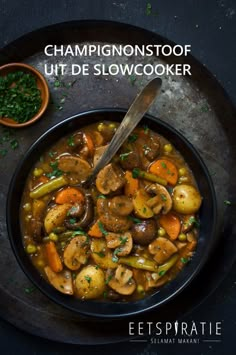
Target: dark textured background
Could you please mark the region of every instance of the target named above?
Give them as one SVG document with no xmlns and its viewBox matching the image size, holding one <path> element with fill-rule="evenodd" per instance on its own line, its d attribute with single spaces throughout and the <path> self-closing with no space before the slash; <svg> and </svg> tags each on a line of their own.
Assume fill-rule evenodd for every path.
<svg viewBox="0 0 236 355">
<path fill-rule="evenodd" d="M 208 67 L 224 87 L 236 104 L 236 86 L 235 82 L 236 76 L 236 51 L 235 47 L 236 29 L 236 4 L 234 0 L 166 0 L 150 1 L 154 14 L 147 16 L 146 11 L 147 2 L 143 0 L 120 1 L 116 0 L 69 0 L 65 1 L 57 0 L 34 0 L 28 1 L 0 0 L 0 48 L 23 34 L 47 25 L 70 20 L 89 19 L 101 19 L 118 21 L 140 26 L 158 33 L 180 44 L 192 44 L 192 54 Z M 200 307 L 184 319 L 188 321 L 200 321 L 205 320 L 218 321 L 223 320 L 223 335 L 221 344 L 202 344 L 198 346 L 185 345 L 178 349 L 183 354 L 213 354 L 220 355 L 224 353 L 230 355 L 236 354 L 236 348 L 234 337 L 236 326 L 236 268 L 234 267 L 226 279 L 214 293 Z M 32 354 L 49 353 L 60 354 L 65 353 L 91 354 L 95 352 L 99 354 L 106 352 L 115 354 L 124 353 L 144 355 L 165 354 L 176 353 L 174 346 L 158 345 L 146 348 L 145 344 L 136 344 L 126 343 L 108 346 L 84 347 L 58 344 L 32 336 L 26 334 L 18 330 L 1 320 L 0 325 L 1 353 L 13 354 L 18 353 Z"/>
</svg>

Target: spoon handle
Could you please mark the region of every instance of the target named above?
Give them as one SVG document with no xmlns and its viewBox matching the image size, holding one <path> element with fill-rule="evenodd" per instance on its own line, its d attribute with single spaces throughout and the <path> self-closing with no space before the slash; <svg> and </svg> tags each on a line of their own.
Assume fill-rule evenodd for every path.
<svg viewBox="0 0 236 355">
<path fill-rule="evenodd" d="M 154 101 L 157 95 L 162 84 L 162 80 L 159 78 L 155 78 L 150 81 L 138 95 L 132 104 L 129 109 L 112 139 L 108 147 L 98 162 L 93 171 L 86 182 L 86 183 L 91 182 L 100 170 L 106 165 L 107 165 L 133 130 L 138 124 L 144 115 L 148 110 Z"/>
</svg>

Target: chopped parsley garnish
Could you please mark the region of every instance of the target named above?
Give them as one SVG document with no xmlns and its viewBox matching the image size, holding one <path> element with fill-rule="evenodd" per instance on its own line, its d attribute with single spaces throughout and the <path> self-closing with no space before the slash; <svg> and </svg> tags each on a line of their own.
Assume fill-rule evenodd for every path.
<svg viewBox="0 0 236 355">
<path fill-rule="evenodd" d="M 128 237 L 123 237 L 121 235 L 119 238 L 121 246 L 122 245 L 126 244 L 127 240 L 128 242 Z"/>
<path fill-rule="evenodd" d="M 86 235 L 86 234 L 83 230 L 80 230 L 73 232 L 71 236 L 72 238 L 78 235 Z M 70 224 L 73 224 L 77 221 L 73 219 L 72 219 L 68 220 L 70 221 Z M 71 220 L 73 220 L 73 223 L 71 223 Z"/>
<path fill-rule="evenodd" d="M 58 167 L 58 162 L 50 162 L 50 165 L 53 169 L 57 169 Z"/>
<path fill-rule="evenodd" d="M 19 144 L 17 140 L 15 139 L 14 139 L 10 141 L 10 145 L 13 150 L 16 150 L 14 149 L 18 148 Z"/>
<path fill-rule="evenodd" d="M 105 257 L 105 253 L 101 251 L 99 252 L 92 252 L 97 255 L 101 258 L 104 258 Z"/>
<path fill-rule="evenodd" d="M 33 286 L 31 287 L 25 287 L 24 291 L 26 292 L 24 293 L 30 294 L 36 290 L 37 289 Z"/>
<path fill-rule="evenodd" d="M 165 270 L 161 270 L 158 274 L 159 276 L 163 276 L 166 272 Z"/>
<path fill-rule="evenodd" d="M 8 152 L 7 149 L 0 149 L 0 156 L 2 157 L 6 156 L 7 152 Z"/>
<path fill-rule="evenodd" d="M 54 83 L 54 87 L 56 87 L 56 88 L 61 86 L 61 82 L 58 80 L 57 79 Z"/>
<path fill-rule="evenodd" d="M 128 142 L 132 143 L 136 141 L 138 137 L 138 135 L 137 134 L 133 134 L 128 137 Z"/>
<path fill-rule="evenodd" d="M 140 169 L 136 168 L 135 167 L 132 171 L 132 177 L 134 178 L 138 178 L 140 174 Z"/>
<path fill-rule="evenodd" d="M 150 2 L 149 1 L 146 5 L 146 15 L 149 16 L 151 15 L 152 11 L 152 6 Z"/>
<path fill-rule="evenodd" d="M 71 136 L 67 139 L 67 142 L 68 146 L 73 147 L 75 146 L 74 138 L 75 137 Z"/>
<path fill-rule="evenodd" d="M 76 78 L 75 80 L 66 84 L 65 85 L 66 88 L 70 88 L 73 87 L 77 80 Z"/>
<path fill-rule="evenodd" d="M 9 128 L 5 128 L 4 127 L 2 136 L 0 136 L 0 145 L 4 145 L 0 151 L 0 157 L 5 157 L 7 154 L 10 148 L 13 150 L 17 149 L 19 145 L 18 141 L 15 137 L 14 139 L 14 134 L 13 130 L 7 129 Z M 1 95 L 1 86 L 0 88 L 0 97 Z"/>
<path fill-rule="evenodd" d="M 161 166 L 165 169 L 167 169 L 167 165 L 163 162 L 161 162 Z"/>
<path fill-rule="evenodd" d="M 181 259 L 180 259 L 182 263 L 186 264 L 189 260 L 189 258 L 182 257 Z"/>
<path fill-rule="evenodd" d="M 51 162 L 50 165 L 53 170 L 52 172 L 46 174 L 46 176 L 50 178 L 53 177 L 58 177 L 62 175 L 63 173 L 64 172 L 59 169 L 58 168 L 58 162 Z"/>
<path fill-rule="evenodd" d="M 108 293 L 106 292 L 108 291 L 104 291 L 103 296 L 103 298 L 107 298 Z"/>
<path fill-rule="evenodd" d="M 134 86 L 135 83 L 137 79 L 135 75 L 130 75 L 129 79 L 132 86 Z"/>
<path fill-rule="evenodd" d="M 106 286 L 111 280 L 113 276 L 111 275 L 109 275 L 105 281 Z"/>
<path fill-rule="evenodd" d="M 202 106 L 201 109 L 202 112 L 208 112 L 209 110 L 209 106 L 206 104 Z"/>
<path fill-rule="evenodd" d="M 75 224 L 76 223 L 76 219 L 74 218 L 70 218 L 69 221 L 70 224 Z"/>
<path fill-rule="evenodd" d="M 135 223 L 138 224 L 138 223 L 142 223 L 143 222 L 139 219 L 131 216 L 126 217 L 131 220 Z"/>
<path fill-rule="evenodd" d="M 98 221 L 98 226 L 99 228 L 102 233 L 102 234 L 107 235 L 108 235 L 108 232 L 105 230 L 103 225 L 101 221 Z"/>
<path fill-rule="evenodd" d="M 146 134 L 148 134 L 149 130 L 148 126 L 146 125 L 143 126 L 144 132 Z"/>
<path fill-rule="evenodd" d="M 0 144 L 4 144 L 2 143 L 10 141 L 13 135 L 12 132 L 13 131 L 7 128 L 4 128 L 3 133 L 3 134 L 0 139 Z"/>
<path fill-rule="evenodd" d="M 41 106 L 42 100 L 41 96 L 41 92 L 38 88 L 36 78 L 33 74 L 21 71 L 17 71 L 8 74 L 5 76 L 0 77 L 0 117 L 2 118 L 6 117 L 10 118 L 19 123 L 23 123 L 29 121 L 39 110 Z"/>
<path fill-rule="evenodd" d="M 161 198 L 163 201 L 167 201 L 167 198 L 165 194 L 160 194 Z"/>
<path fill-rule="evenodd" d="M 227 200 L 224 200 L 224 204 L 227 205 L 231 205 L 231 201 Z"/>
<path fill-rule="evenodd" d="M 120 155 L 120 160 L 124 161 L 125 160 L 127 159 L 130 154 L 130 152 L 125 153 L 121 154 Z"/>
<path fill-rule="evenodd" d="M 116 263 L 117 261 L 118 263 L 119 258 L 118 260 L 117 254 L 119 254 L 122 250 L 122 248 L 116 248 L 114 251 L 112 259 L 112 261 Z"/>
<path fill-rule="evenodd" d="M 188 225 L 192 225 L 193 223 L 198 229 L 200 227 L 200 223 L 199 220 L 198 220 L 194 217 L 193 216 L 189 218 Z"/>
<path fill-rule="evenodd" d="M 97 196 L 97 199 L 106 199 L 107 197 L 105 195 L 101 194 Z"/>
<path fill-rule="evenodd" d="M 57 155 L 57 152 L 53 151 L 51 151 L 47 154 L 52 158 L 56 155 Z"/>
<path fill-rule="evenodd" d="M 93 279 L 89 276 L 85 275 L 84 277 L 87 282 L 90 283 L 92 280 Z"/>
<path fill-rule="evenodd" d="M 118 258 L 116 255 L 113 255 L 112 260 L 114 263 L 117 263 L 119 259 Z"/>
</svg>

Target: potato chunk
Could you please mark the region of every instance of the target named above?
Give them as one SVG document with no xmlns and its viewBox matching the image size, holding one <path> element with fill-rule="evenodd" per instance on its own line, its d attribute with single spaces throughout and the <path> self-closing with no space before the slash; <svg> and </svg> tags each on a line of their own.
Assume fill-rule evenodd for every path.
<svg viewBox="0 0 236 355">
<path fill-rule="evenodd" d="M 99 298 L 103 293 L 105 289 L 105 279 L 104 272 L 99 268 L 94 265 L 88 265 L 82 269 L 75 279 L 76 293 L 81 299 L 92 299 Z"/>
<path fill-rule="evenodd" d="M 50 209 L 47 214 L 44 221 L 44 225 L 45 229 L 48 234 L 53 231 L 53 229 L 62 225 L 67 215 L 67 213 L 71 207 L 71 205 L 69 204 L 65 204 L 61 205 L 57 205 Z"/>
</svg>

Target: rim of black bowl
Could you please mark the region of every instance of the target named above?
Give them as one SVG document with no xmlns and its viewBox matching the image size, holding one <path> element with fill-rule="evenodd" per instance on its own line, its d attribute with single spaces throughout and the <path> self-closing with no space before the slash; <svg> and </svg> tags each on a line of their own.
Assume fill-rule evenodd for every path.
<svg viewBox="0 0 236 355">
<path fill-rule="evenodd" d="M 89 300 L 83 301 L 70 296 L 65 295 L 56 290 L 44 279 L 33 265 L 30 260 L 24 249 L 19 215 L 21 200 L 25 182 L 28 175 L 33 166 L 40 156 L 62 137 L 86 125 L 105 120 L 116 121 L 121 121 L 128 109 L 101 108 L 79 113 L 68 118 L 62 121 L 50 128 L 35 141 L 27 151 L 23 159 L 19 164 L 11 180 L 8 192 L 7 205 L 7 228 L 11 246 L 18 262 L 25 274 L 40 291 L 56 303 L 80 315 L 104 318 L 121 318 L 134 316 L 161 306 L 172 299 L 189 285 L 203 267 L 214 247 L 217 237 L 216 233 L 217 207 L 215 192 L 211 177 L 205 164 L 197 151 L 193 146 L 182 134 L 165 122 L 155 117 L 148 114 L 142 119 L 141 124 L 148 124 L 149 128 L 152 129 L 167 138 L 181 153 L 193 172 L 197 182 L 199 189 L 203 197 L 203 202 L 200 211 L 200 226 L 199 237 L 197 247 L 191 260 L 177 276 L 174 280 L 163 286 L 160 290 L 141 300 L 128 302 L 118 302 Z"/>
</svg>

